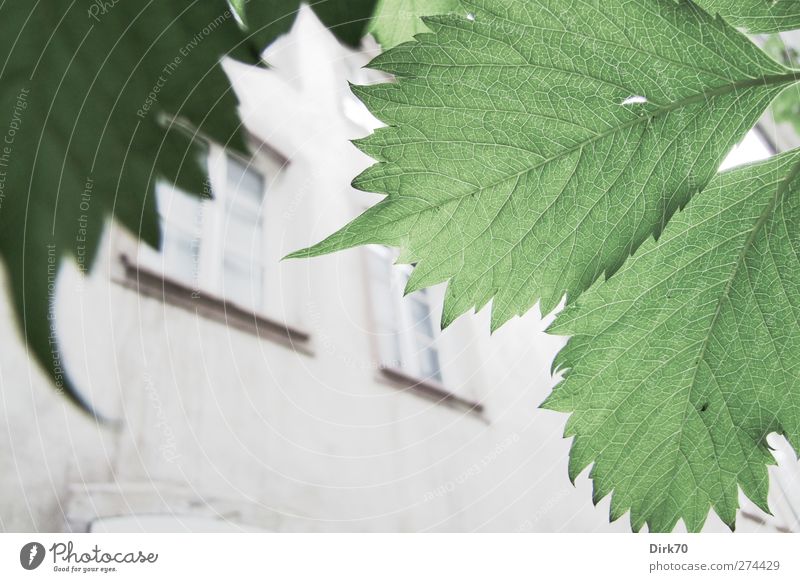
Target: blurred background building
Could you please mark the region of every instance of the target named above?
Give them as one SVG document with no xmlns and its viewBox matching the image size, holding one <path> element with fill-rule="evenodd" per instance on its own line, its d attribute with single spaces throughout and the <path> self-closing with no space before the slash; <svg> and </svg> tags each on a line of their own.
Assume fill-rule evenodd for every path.
<svg viewBox="0 0 800 582">
<path fill-rule="evenodd" d="M 350 93 L 347 83 L 380 82 L 380 75 L 362 68 L 379 49 L 368 42 L 359 53 L 342 47 L 307 8 L 302 8 L 293 30 L 265 51 L 266 70 L 227 62 L 254 153 L 249 160 L 227 153 L 223 144 L 208 144 L 209 184 L 203 199 L 162 184 L 156 193 L 165 237 L 161 253 L 142 246 L 136 237 L 111 223 L 96 269 L 85 279 L 74 264 L 61 270 L 58 282 L 59 333 L 69 371 L 97 408 L 120 424 L 100 426 L 55 394 L 49 380 L 27 357 L 7 299 L 1 298 L 0 388 L 4 434 L 0 442 L 0 530 L 13 531 L 629 531 L 627 518 L 608 524 L 608 499 L 593 507 L 587 471 L 572 486 L 567 477 L 569 442 L 561 438 L 566 416 L 536 408 L 553 386 L 549 364 L 565 340 L 542 333 L 547 324 L 535 310 L 489 336 L 488 312 L 463 317 L 443 333 L 438 330 L 443 288 L 435 288 L 401 297 L 409 269 L 392 265 L 396 254 L 383 247 L 361 248 L 314 260 L 281 262 L 280 258 L 329 234 L 379 199 L 351 188 L 349 181 L 372 162 L 349 143 L 380 125 Z M 800 531 L 800 468 L 790 449 L 777 437 L 773 442 L 780 465 L 771 469 L 770 501 L 774 516 L 766 515 L 744 499 L 736 528 L 742 531 Z M 727 165 L 760 159 L 791 145 L 787 131 L 766 121 L 734 151 Z M 712 514 L 706 529 L 721 532 L 725 527 Z"/>
</svg>

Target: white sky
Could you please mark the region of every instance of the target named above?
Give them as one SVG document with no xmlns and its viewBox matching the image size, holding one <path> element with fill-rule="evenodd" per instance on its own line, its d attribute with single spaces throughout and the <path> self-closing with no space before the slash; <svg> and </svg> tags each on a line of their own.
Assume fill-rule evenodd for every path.
<svg viewBox="0 0 800 582">
<path fill-rule="evenodd" d="M 720 170 L 725 170 L 748 163 L 766 159 L 773 155 L 773 150 L 769 145 L 756 130 L 751 130 L 746 136 L 742 142 L 735 147 L 721 165 Z"/>
</svg>

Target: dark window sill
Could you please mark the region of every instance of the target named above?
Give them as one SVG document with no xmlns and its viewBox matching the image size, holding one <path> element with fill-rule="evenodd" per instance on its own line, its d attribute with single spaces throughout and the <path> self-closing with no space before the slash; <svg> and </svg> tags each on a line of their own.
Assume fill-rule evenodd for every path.
<svg viewBox="0 0 800 582">
<path fill-rule="evenodd" d="M 119 257 L 125 273 L 116 279 L 118 283 L 136 291 L 141 295 L 151 297 L 225 325 L 275 342 L 307 355 L 314 355 L 308 345 L 310 338 L 308 333 L 242 308 L 235 304 L 215 296 L 206 294 L 183 283 L 163 276 L 136 264 L 127 255 L 123 254 Z"/>
<path fill-rule="evenodd" d="M 442 385 L 434 380 L 419 380 L 394 367 L 382 367 L 380 371 L 381 376 L 395 386 L 401 387 L 436 403 L 446 405 L 458 410 L 474 414 L 485 422 L 484 409 L 482 404 L 460 397 L 450 392 Z"/>
</svg>

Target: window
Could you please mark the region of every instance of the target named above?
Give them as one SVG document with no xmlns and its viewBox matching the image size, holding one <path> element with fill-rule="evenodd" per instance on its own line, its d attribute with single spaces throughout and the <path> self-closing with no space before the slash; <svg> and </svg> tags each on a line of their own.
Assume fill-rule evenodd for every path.
<svg viewBox="0 0 800 582">
<path fill-rule="evenodd" d="M 164 271 L 182 282 L 195 285 L 197 279 L 202 225 L 201 204 L 199 199 L 180 190 L 161 183 L 156 188 L 158 210 L 163 236 L 162 253 Z"/>
<path fill-rule="evenodd" d="M 266 183 L 265 176 L 246 161 L 227 153 L 221 148 L 212 145 L 209 151 L 208 164 L 211 196 L 191 195 L 168 183 L 159 183 L 156 189 L 157 205 L 163 233 L 163 245 L 160 253 L 141 245 L 138 264 L 192 288 L 197 292 L 218 297 L 250 311 L 259 312 L 263 307 L 265 269 L 262 210 Z"/>
<path fill-rule="evenodd" d="M 396 254 L 388 248 L 374 245 L 369 247 L 369 274 L 381 363 L 384 367 L 401 372 L 411 378 L 442 383 L 442 373 L 438 348 L 436 343 L 438 326 L 432 315 L 430 290 L 420 290 L 403 298 L 403 292 L 412 270 L 410 266 L 393 264 Z"/>
</svg>

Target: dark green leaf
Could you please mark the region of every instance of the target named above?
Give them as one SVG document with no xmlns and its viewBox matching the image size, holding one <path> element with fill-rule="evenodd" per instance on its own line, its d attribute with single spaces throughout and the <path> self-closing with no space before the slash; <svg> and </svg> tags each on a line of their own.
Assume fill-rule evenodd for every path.
<svg viewBox="0 0 800 582">
<path fill-rule="evenodd" d="M 342 41 L 352 46 L 358 46 L 370 21 L 375 8 L 376 0 L 318 0 L 309 4 L 323 23 Z M 288 32 L 295 19 L 295 15 L 302 0 L 250 0 L 245 5 L 244 12 L 248 26 L 258 46 L 264 47 L 279 35 Z"/>
<path fill-rule="evenodd" d="M 70 398 L 89 408 L 64 373 L 51 308 L 55 276 L 62 259 L 71 255 L 82 268 L 90 269 L 107 216 L 112 215 L 147 243 L 158 247 L 160 234 L 153 193 L 155 180 L 164 179 L 201 193 L 204 174 L 202 152 L 191 135 L 170 122 L 175 118 L 230 148 L 244 152 L 235 98 L 218 60 L 225 55 L 250 63 L 259 63 L 259 53 L 279 30 L 272 23 L 276 16 L 289 26 L 298 1 L 250 2 L 247 18 L 259 35 L 254 39 L 241 29 L 224 0 L 173 0 L 147 3 L 80 0 L 75 2 L 5 2 L 0 9 L 0 52 L 3 56 L 0 81 L 0 254 L 8 267 L 10 286 L 19 318 L 32 353 Z M 370 2 L 326 1 L 324 10 L 353 22 L 340 28 L 352 43 L 371 12 Z"/>
</svg>

